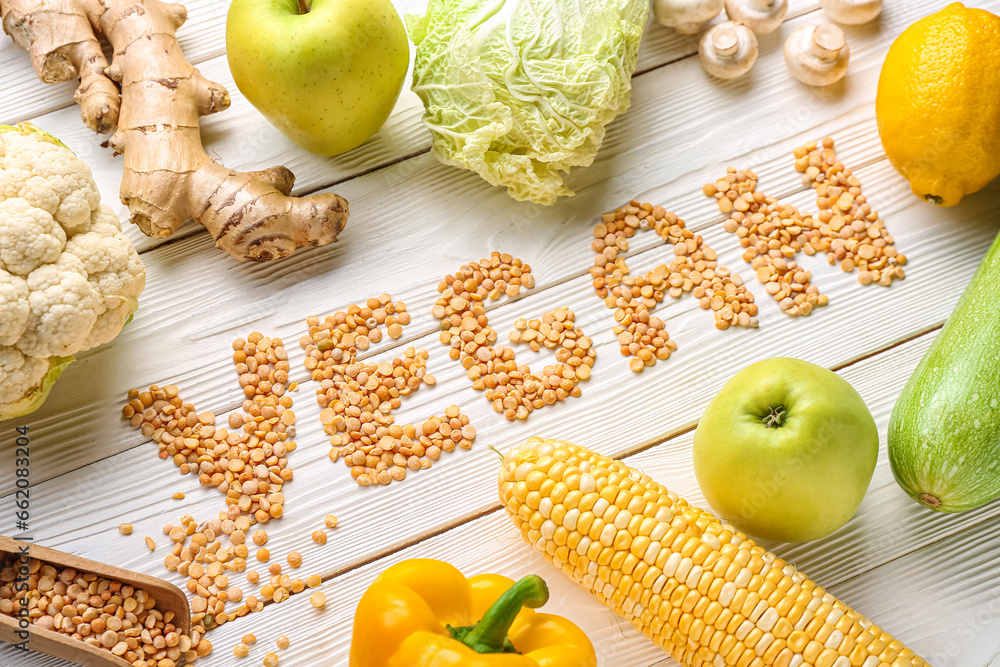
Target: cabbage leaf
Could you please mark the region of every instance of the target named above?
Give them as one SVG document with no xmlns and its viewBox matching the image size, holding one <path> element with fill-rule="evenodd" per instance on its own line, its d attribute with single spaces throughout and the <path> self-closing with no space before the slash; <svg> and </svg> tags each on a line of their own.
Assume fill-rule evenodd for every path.
<svg viewBox="0 0 1000 667">
<path fill-rule="evenodd" d="M 647 0 L 430 0 L 425 16 L 406 16 L 408 30 L 416 48 L 412 88 L 425 104 L 424 123 L 432 133 L 434 154 L 443 162 L 473 170 L 491 184 L 505 186 L 513 198 L 551 205 L 561 196 L 574 194 L 562 181 L 571 167 L 591 164 L 605 135 L 605 126 L 629 106 L 632 74 L 649 4 Z"/>
</svg>

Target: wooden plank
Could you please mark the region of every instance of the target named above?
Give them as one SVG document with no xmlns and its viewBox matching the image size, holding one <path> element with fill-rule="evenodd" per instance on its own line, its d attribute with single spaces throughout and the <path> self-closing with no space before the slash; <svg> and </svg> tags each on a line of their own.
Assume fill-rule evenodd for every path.
<svg viewBox="0 0 1000 667">
<path fill-rule="evenodd" d="M 998 604 L 992 587 L 999 567 L 992 556 L 1000 545 L 995 534 L 1000 522 L 1000 507 L 994 505 L 961 515 L 935 514 L 916 505 L 895 485 L 887 464 L 884 439 L 891 408 L 903 385 L 934 338 L 933 332 L 840 371 L 860 391 L 878 423 L 882 447 L 875 477 L 858 514 L 846 527 L 824 539 L 802 545 L 766 543 L 768 547 L 906 642 L 935 665 L 983 666 L 1000 647 L 1000 634 L 996 633 Z M 432 557 L 447 560 L 468 574 L 497 571 L 516 578 L 532 572 L 543 575 L 553 592 L 545 611 L 566 615 L 584 628 L 596 644 L 601 665 L 676 665 L 655 647 L 526 546 L 503 511 L 499 510 L 329 580 L 321 587 L 328 599 L 323 612 L 310 607 L 307 593 L 211 632 L 216 649 L 209 665 L 238 665 L 229 651 L 244 633 L 253 631 L 259 639 L 252 657 L 269 649 L 278 633 L 290 635 L 291 649 L 280 654 L 285 665 L 326 664 L 335 655 L 335 665 L 346 664 L 353 614 L 358 599 L 379 571 L 405 558 Z M 693 502 L 705 505 L 692 475 L 689 460 L 692 434 L 688 433 L 625 460 Z M 355 521 L 345 518 L 324 549 L 352 540 L 346 533 Z M 299 543 L 307 540 L 308 523 L 299 527 Z M 308 558 L 301 574 L 314 572 Z M 486 482 L 495 494 L 495 479 Z M 269 546 L 276 543 L 273 530 Z"/>
<path fill-rule="evenodd" d="M 533 573 L 545 577 L 550 588 L 550 600 L 543 610 L 570 618 L 584 629 L 596 646 L 600 665 L 676 667 L 676 663 L 617 616 L 608 611 L 574 583 L 534 554 L 521 540 L 504 515 L 500 512 L 323 584 L 328 603 L 322 611 L 310 607 L 307 594 L 296 595 L 282 605 L 269 605 L 265 611 L 223 626 L 208 635 L 215 648 L 212 656 L 198 663 L 210 667 L 245 664 L 232 656 L 231 649 L 245 632 L 253 632 L 258 638 L 249 658 L 255 665 L 265 652 L 274 650 L 276 636 L 283 633 L 292 640 L 289 649 L 278 652 L 283 666 L 313 665 L 346 666 L 356 601 L 378 573 L 396 561 L 412 557 L 433 557 L 447 560 L 469 575 L 485 572 L 501 572 L 513 578 Z M 1000 545 L 1000 517 L 992 517 L 983 523 L 849 579 L 829 584 L 826 588 L 891 631 L 937 666 L 992 667 L 1000 650 L 1000 607 L 995 594 L 996 565 L 993 557 Z M 0 648 L 0 664 L 22 667 L 64 667 L 69 663 L 35 655 L 26 659 L 6 645 Z"/>
<path fill-rule="evenodd" d="M 33 531 L 45 543 L 162 575 L 163 524 L 187 512 L 206 518 L 220 509 L 220 495 L 173 474 L 116 414 L 125 387 L 172 379 L 201 407 L 223 411 L 236 404 L 235 377 L 227 365 L 227 341 L 253 327 L 284 336 L 292 352 L 304 315 L 325 312 L 390 288 L 410 304 L 414 317 L 405 342 L 428 346 L 438 386 L 417 392 L 398 414 L 403 419 L 420 419 L 454 401 L 473 416 L 480 434 L 473 451 L 449 456 L 417 479 L 376 491 L 354 488 L 342 467 L 328 463 L 309 384 L 296 397 L 301 429 L 285 518 L 269 527 L 275 553 L 302 550 L 308 566 L 329 576 L 443 530 L 405 553 L 440 554 L 458 562 L 499 570 L 494 552 L 473 551 L 475 545 L 515 544 L 500 514 L 469 520 L 495 506 L 495 463 L 484 447 L 551 432 L 620 453 L 635 451 L 690 427 L 719 385 L 741 364 L 775 354 L 793 354 L 836 367 L 941 323 L 994 233 L 995 217 L 986 206 L 997 186 L 953 210 L 935 211 L 916 202 L 882 158 L 872 120 L 871 96 L 877 67 L 863 66 L 860 83 L 853 74 L 833 101 L 812 91 L 780 96 L 741 116 L 723 110 L 745 107 L 750 87 L 699 94 L 700 70 L 679 63 L 636 80 L 650 79 L 642 104 L 612 127 L 616 149 L 579 174 L 585 193 L 547 212 L 514 203 L 470 174 L 443 167 L 424 155 L 345 183 L 356 215 L 338 248 L 305 252 L 277 267 L 227 265 L 201 235 L 145 253 L 151 281 L 139 317 L 111 347 L 84 355 L 57 387 L 45 410 L 32 418 L 36 477 Z M 789 148 L 821 131 L 834 134 L 845 160 L 858 170 L 871 198 L 912 260 L 909 278 L 889 290 L 865 288 L 819 261 L 806 262 L 834 303 L 807 320 L 789 321 L 760 293 L 763 328 L 754 332 L 714 332 L 709 316 L 687 299 L 660 308 L 681 348 L 674 358 L 635 379 L 625 368 L 609 330 L 610 314 L 594 296 L 585 273 L 592 216 L 639 192 L 652 201 L 667 202 L 710 240 L 730 267 L 748 276 L 734 243 L 718 226 L 720 216 L 697 190 L 730 162 L 759 168 L 763 188 L 813 206 L 787 165 Z M 515 318 L 569 303 L 582 327 L 598 341 L 599 361 L 581 399 L 532 414 L 530 423 L 510 425 L 488 408 L 437 342 L 428 310 L 440 275 L 495 248 L 520 254 L 535 267 L 540 287 L 529 296 L 491 310 L 491 324 L 504 333 Z M 811 550 L 788 552 L 813 574 L 824 581 L 844 581 L 879 563 L 890 563 L 926 541 L 940 540 L 967 554 L 970 544 L 950 537 L 965 526 L 974 534 L 994 526 L 992 509 L 956 518 L 924 513 L 903 498 L 890 481 L 871 489 L 859 533 L 852 526 Z M 343 659 L 355 597 L 385 563 L 380 562 L 329 581 L 339 621 L 314 614 L 303 596 L 280 607 L 281 617 L 263 625 L 276 634 L 302 618 L 310 633 L 283 656 L 283 664 L 326 664 L 332 654 Z M 623 641 L 614 618 L 584 596 L 565 604 L 566 614 L 587 611 L 605 624 L 592 630 L 610 664 L 670 664 L 633 632 Z M 951 613 L 961 624 L 942 623 L 937 612 L 921 612 L 943 638 L 967 625 L 994 632 L 977 587 L 965 603 L 956 582 Z M 640 453 L 684 482 L 687 434 Z M 987 547 L 972 560 L 940 557 L 940 567 L 972 568 L 982 583 L 996 577 Z M 666 256 L 650 234 L 633 243 L 634 271 L 662 262 Z M 947 649 L 937 664 L 983 665 L 997 647 L 972 640 L 983 655 Z M 685 124 L 702 101 L 717 121 L 696 124 L 713 148 L 703 150 Z M 307 539 L 329 510 L 343 519 L 324 548 Z M 217 653 L 206 666 L 232 661 L 226 631 L 245 632 L 238 623 L 218 631 Z M 887 598 L 881 581 L 912 582 L 892 572 L 867 581 L 862 592 Z M 667 107 L 666 131 L 650 134 L 639 120 L 658 116 Z M 908 355 L 893 382 L 902 382 L 920 354 L 904 345 Z M 881 38 L 859 57 L 877 62 L 889 40 Z M 920 600 L 906 599 L 897 605 L 904 625 Z M 137 526 L 131 539 L 117 534 L 114 526 L 127 519 Z M 523 544 L 510 562 L 540 563 Z M 752 141 L 732 135 L 743 124 L 761 130 Z M 147 534 L 162 542 L 153 557 L 141 543 Z M 216 287 L 209 304 L 194 297 L 207 284 Z M 850 367 L 847 373 L 881 357 L 897 359 L 896 349 Z M 887 380 L 872 371 L 871 385 L 884 391 Z M 317 655 L 294 652 L 306 644 L 322 647 Z M 476 228 L 455 238 L 458 221 Z M 183 502 L 168 499 L 180 487 L 189 495 Z M 10 511 L 10 496 L 0 500 L 0 511 Z M 234 132 L 218 115 L 220 133 Z M 295 605 L 304 608 L 304 615 L 287 617 Z M 895 629 L 888 612 L 877 619 Z M 386 192 L 399 193 L 399 201 L 386 202 Z M 652 386 L 670 387 L 650 398 Z"/>
<path fill-rule="evenodd" d="M 539 290 L 574 279 L 578 296 L 562 296 L 577 312 L 581 326 L 618 357 L 610 331 L 611 315 L 593 293 L 585 276 L 593 256 L 589 246 L 593 212 L 612 207 L 630 195 L 587 191 L 568 204 L 534 218 L 535 206 L 508 202 L 506 195 L 493 189 L 486 203 L 468 196 L 465 189 L 479 178 L 440 165 L 427 155 L 363 177 L 366 194 L 353 200 L 361 215 L 373 221 L 367 228 L 350 225 L 334 248 L 304 251 L 284 261 L 267 265 L 236 264 L 193 237 L 145 254 L 149 280 L 136 318 L 111 345 L 83 354 L 79 363 L 69 368 L 42 409 L 28 418 L 38 442 L 46 443 L 34 465 L 38 479 L 44 479 L 135 445 L 134 435 L 107 426 L 127 389 L 169 380 L 181 385 L 197 404 L 217 410 L 235 407 L 233 377 L 227 361 L 229 341 L 256 328 L 284 337 L 294 347 L 307 315 L 326 313 L 387 289 L 408 303 L 414 319 L 407 332 L 408 340 L 438 331 L 429 310 L 438 280 L 464 263 L 499 247 L 533 264 Z M 887 292 L 901 297 L 890 308 L 926 311 L 918 291 L 962 284 L 952 265 L 955 257 L 979 257 L 991 238 L 986 195 L 971 199 L 960 208 L 937 211 L 912 198 L 904 182 L 884 162 L 860 172 L 868 195 L 899 239 L 897 246 L 916 260 L 910 270 L 917 274 Z M 748 276 L 734 239 L 720 230 L 721 214 L 699 187 L 724 172 L 725 161 L 695 170 L 673 182 L 644 188 L 643 198 L 666 203 L 704 233 L 731 269 Z M 766 192 L 784 194 L 802 190 L 789 158 L 793 146 L 818 132 L 813 130 L 762 150 L 761 186 Z M 861 110 L 824 128 L 844 140 L 841 155 L 849 165 L 873 159 L 880 150 L 874 125 Z M 710 330 L 711 320 L 688 300 L 660 307 L 672 321 L 669 330 L 682 346 L 690 332 Z M 816 258 L 803 264 L 817 269 L 816 283 L 835 298 L 841 288 L 854 300 L 885 291 L 879 287 L 861 289 L 853 279 Z M 668 257 L 659 238 L 649 232 L 633 238 L 634 271 L 650 268 Z M 768 317 L 808 332 L 809 324 L 785 321 L 758 287 L 750 287 L 758 293 L 764 331 L 769 330 Z M 914 331 L 905 319 L 890 336 L 875 336 L 858 348 L 868 352 Z M 945 301 L 933 317 L 913 325 L 917 329 L 941 321 L 954 301 Z M 469 231 L 455 237 L 454 220 L 475 219 Z M 949 224 L 958 231 L 940 242 L 938 229 Z M 389 187 L 401 191 L 398 199 L 387 201 L 383 194 Z M 195 299 L 212 284 L 211 300 Z M 742 166 L 753 162 L 756 154 L 734 161 Z M 710 341 L 729 340 L 712 330 Z M 0 479 L 0 488 L 9 493 L 10 481 Z M 78 400 L 81 395 L 94 397 L 94 402 Z M 598 359 L 597 373 L 608 361 Z M 971 275 L 971 262 L 961 269 Z M 612 170 L 604 162 L 593 167 Z"/>
<path fill-rule="evenodd" d="M 654 201 L 673 201 L 678 191 L 692 200 L 692 208 L 719 216 L 699 193 L 700 183 L 714 179 L 724 161 L 675 183 L 664 182 L 659 169 L 649 169 L 638 153 L 633 153 L 638 166 L 622 177 L 616 170 L 619 160 L 601 161 L 592 169 L 601 168 L 607 179 L 618 184 L 612 193 L 603 193 L 603 187 L 586 199 L 581 196 L 554 209 L 542 211 L 538 207 L 512 202 L 501 192 L 484 185 L 476 176 L 437 165 L 427 157 L 417 162 L 409 162 L 366 176 L 356 184 L 364 195 L 347 192 L 353 202 L 354 220 L 367 220 L 391 214 L 426 233 L 432 230 L 423 219 L 448 214 L 459 218 L 479 209 L 474 198 L 485 192 L 490 196 L 490 208 L 496 211 L 484 232 L 480 239 L 471 238 L 467 253 L 454 253 L 454 259 L 438 263 L 439 270 L 452 271 L 455 264 L 480 254 L 484 243 L 500 242 L 504 234 L 539 234 L 529 239 L 534 247 L 554 247 L 552 261 L 555 266 L 572 265 L 579 256 L 582 267 L 590 264 L 587 248 L 574 243 L 568 256 L 564 244 L 553 245 L 551 232 L 569 220 L 586 220 L 639 191 Z M 227 304 L 240 300 L 247 291 L 241 276 L 267 274 L 266 283 L 287 284 L 291 276 L 303 274 L 299 266 L 309 264 L 309 275 L 317 276 L 317 262 L 326 262 L 326 270 L 349 261 L 343 251 L 350 246 L 350 258 L 362 267 L 369 257 L 386 255 L 382 248 L 362 249 L 363 255 L 355 255 L 359 241 L 354 241 L 359 226 L 351 225 L 332 257 L 327 250 L 313 255 L 301 255 L 268 268 L 234 266 L 209 246 L 203 246 L 179 264 L 176 259 L 190 246 L 185 245 L 148 259 L 150 279 L 139 320 L 131 326 L 141 331 L 142 312 L 161 312 L 166 321 L 172 321 L 178 312 L 186 312 L 190 306 L 178 306 L 178 301 L 188 302 L 188 290 L 173 277 L 169 282 L 156 284 L 159 269 L 176 274 L 179 266 L 187 267 L 198 281 L 210 274 L 214 283 L 227 288 L 225 293 L 217 295 L 218 303 Z M 413 243 L 413 248 L 403 246 L 404 256 L 389 252 L 385 262 L 404 262 L 415 267 L 412 258 L 424 256 L 422 244 L 436 241 L 422 232 Z M 364 236 L 387 237 L 401 223 L 392 218 L 380 220 L 380 226 L 367 225 Z M 786 157 L 794 143 L 789 143 L 770 155 L 783 172 L 787 183 L 794 183 L 796 175 L 787 168 Z M 450 209 L 439 205 L 422 205 L 419 217 L 409 202 L 419 199 L 431 191 L 450 201 Z M 806 113 L 801 124 L 782 122 L 779 129 L 784 132 L 809 128 L 816 118 Z M 384 192 L 389 188 L 398 189 L 402 205 L 386 206 Z M 358 284 L 365 281 L 367 270 L 350 275 L 346 284 Z M 120 389 L 160 379 L 148 376 L 119 385 Z M 662 155 L 661 165 L 672 165 L 681 158 L 673 152 Z M 622 138 L 641 146 L 644 137 L 635 130 Z M 700 69 L 689 80 L 687 85 L 703 87 Z M 343 304 L 363 295 L 348 293 L 336 298 Z M 678 127 L 661 137 L 667 142 L 680 134 Z M 648 90 L 654 94 L 665 88 L 654 80 Z M 105 201 L 113 201 L 114 192 L 103 191 Z M 720 152 L 719 160 L 731 159 L 733 154 Z M 97 162 L 95 155 L 82 155 L 91 164 Z M 423 280 L 437 281 L 437 275 L 422 275 Z M 877 146 L 872 134 L 868 136 L 868 145 Z M 259 291 L 255 296 L 257 300 L 270 296 Z M 765 156 L 757 150 L 752 163 Z M 150 343 L 151 347 L 163 346 L 161 340 Z M 810 95 L 801 99 L 803 104 L 810 104 Z M 98 181 L 107 184 L 113 177 L 109 176 Z M 81 144 L 70 142 L 81 153 Z M 652 237 L 641 242 L 652 246 Z M 121 337 L 112 349 L 119 349 Z M 640 115 L 653 112 L 639 109 Z M 109 173 L 118 173 L 113 164 Z M 136 238 L 135 228 L 128 231 Z"/>
<path fill-rule="evenodd" d="M 843 584 L 832 586 L 831 591 L 859 607 L 886 610 L 880 620 L 908 636 L 918 637 L 924 653 L 934 665 L 968 665 L 972 667 L 994 663 L 1000 648 L 1000 603 L 996 595 L 996 554 L 1000 546 L 1000 517 L 993 516 L 976 526 L 941 541 L 932 543 L 919 550 Z"/>
<path fill-rule="evenodd" d="M 693 57 L 693 42 L 655 23 L 649 27 L 651 49 L 663 49 L 662 56 L 644 56 L 644 68 L 656 62 L 679 62 L 636 78 L 633 108 L 610 128 L 601 156 L 620 151 L 622 141 L 637 140 L 627 145 L 638 166 L 647 164 L 647 151 L 669 150 L 662 157 L 666 165 L 688 165 L 695 156 L 705 157 L 702 144 L 718 136 L 735 135 L 756 117 L 764 124 L 779 118 L 780 123 L 752 136 L 753 142 L 716 141 L 715 160 L 722 160 L 816 125 L 822 118 L 831 119 L 855 107 L 842 84 L 820 92 L 798 83 L 788 75 L 781 53 L 781 34 L 813 19 L 815 3 L 803 3 L 785 28 L 764 38 L 761 60 L 749 81 L 723 83 L 710 80 Z M 233 85 L 224 57 L 220 56 L 200 64 L 204 74 L 229 88 L 233 102 L 229 111 L 202 119 L 202 134 L 208 153 L 234 169 L 248 170 L 283 163 L 298 176 L 295 194 L 308 193 L 430 149 L 430 138 L 420 122 L 422 108 L 416 96 L 407 89 L 401 95 L 391 118 L 371 140 L 352 152 L 333 158 L 315 156 L 297 148 L 266 122 Z M 121 158 L 114 158 L 79 121 L 77 110 L 66 108 L 31 120 L 64 140 L 91 166 L 105 202 L 112 206 L 123 220 L 127 218 L 126 208 L 117 202 L 121 175 Z M 886 51 L 890 38 L 934 2 L 924 0 L 884 23 L 883 33 L 857 28 L 847 29 L 856 50 L 871 42 Z M 756 87 L 768 84 L 771 94 L 754 105 L 754 114 L 737 120 L 728 112 Z M 861 101 L 872 101 L 877 70 L 862 73 L 860 65 L 852 73 L 858 91 L 871 90 Z M 164 240 L 147 238 L 129 224 L 127 232 L 141 251 L 163 244 Z M 711 123 L 694 125 L 686 108 L 677 106 L 677 99 L 691 99 L 691 108 L 713 110 L 702 117 Z M 468 172 L 469 197 L 496 190 Z M 347 196 L 355 212 L 353 189 L 346 184 L 334 189 Z M 569 182 L 578 189 L 593 182 L 572 177 Z M 200 230 L 192 224 L 177 233 L 182 236 Z M 649 176 L 658 173 L 647 168 L 638 172 Z M 596 171 L 596 165 L 575 174 Z M 672 169 L 667 172 L 670 179 L 679 175 Z M 621 156 L 612 163 L 620 169 Z M 648 141 L 649 135 L 658 138 L 654 144 Z"/>
<path fill-rule="evenodd" d="M 535 221 L 531 220 L 530 212 L 536 210 L 531 207 L 526 205 L 523 205 L 520 210 L 523 211 L 524 219 L 520 220 L 521 224 L 515 226 L 515 230 L 519 233 L 523 233 L 524 229 L 531 225 L 530 229 L 534 230 L 535 227 L 543 227 L 545 220 L 537 220 Z M 389 170 L 395 172 L 388 176 L 387 180 L 389 183 L 403 179 L 407 179 L 413 169 L 409 167 L 405 168 L 401 167 L 399 170 Z M 378 192 L 379 196 L 375 197 L 371 197 L 377 207 L 381 207 L 381 191 L 386 183 L 376 180 L 374 187 L 378 188 Z M 176 317 L 172 314 L 180 310 L 175 303 L 167 303 L 161 311 L 165 313 L 170 313 L 170 315 L 164 317 L 171 318 Z M 177 285 L 170 285 L 166 291 L 176 298 L 179 295 L 186 295 L 186 292 L 176 289 Z M 243 294 L 242 284 L 237 289 L 239 290 L 228 295 L 223 295 L 222 301 L 228 302 L 229 301 L 235 299 L 237 294 Z M 168 260 L 164 263 L 172 263 L 177 257 L 170 251 L 165 251 L 164 259 Z M 466 174 L 462 174 L 459 176 L 455 176 L 455 178 L 469 178 L 478 183 L 475 177 Z M 559 216 L 554 216 L 547 221 L 554 223 L 560 220 Z M 672 183 L 667 185 L 669 186 L 660 189 L 670 191 L 671 187 L 677 184 Z M 690 180 L 705 180 L 705 176 L 688 179 Z M 690 196 L 698 197 L 696 188 L 692 187 L 692 192 L 696 193 Z M 256 267 L 247 270 L 247 272 L 257 273 Z M 206 255 L 206 257 L 214 256 L 210 248 Z M 599 210 L 597 206 L 592 206 L 589 210 Z M 569 211 L 571 216 L 575 216 L 577 212 L 573 211 Z M 463 213 L 469 209 L 467 207 L 463 209 L 458 209 Z M 505 199 L 501 195 L 500 200 L 507 203 Z M 502 230 L 494 228 L 493 232 L 499 232 Z M 153 307 L 156 311 L 159 304 L 156 304 Z M 581 210 L 587 208 L 581 205 L 579 207 Z M 427 184 L 427 181 L 422 181 L 421 185 Z M 449 174 L 454 174 L 454 170 L 450 170 Z M 347 298 L 358 298 L 354 296 L 350 296 Z M 544 243 L 547 239 L 540 239 Z M 562 253 L 561 248 L 558 249 L 560 254 Z M 278 276 L 271 276 L 272 280 Z M 711 177 L 711 174 L 706 174 L 706 176 Z M 561 255 L 560 260 L 565 259 Z M 147 298 L 149 298 L 149 292 L 147 292 Z M 708 205 L 703 202 L 703 206 Z M 207 263 L 211 259 L 206 259 Z M 150 309 L 147 305 L 146 310 Z M 279 275 L 283 273 L 278 271 Z M 706 169 L 705 172 L 711 171 Z M 611 206 L 610 202 L 607 206 Z M 129 383 L 133 385 L 137 383 Z M 647 189 L 647 194 L 650 192 Z M 582 202 L 584 200 L 577 200 Z M 199 274 L 200 276 L 205 274 Z"/>
<path fill-rule="evenodd" d="M 651 11 L 638 55 L 636 74 L 641 74 L 670 63 L 697 54 L 698 48 L 698 36 L 682 35 L 674 30 L 658 24 Z M 812 13 L 814 20 L 827 20 L 821 9 L 820 3 L 815 0 L 789 0 L 785 22 Z M 784 38 L 790 33 L 791 29 L 779 28 L 761 40 L 759 46 L 762 54 L 781 50 Z M 726 21 L 728 18 L 724 11 L 711 21 L 711 25 Z"/>
<path fill-rule="evenodd" d="M 11 93 L 0 99 L 0 123 L 8 123 L 50 112 L 72 105 L 76 83 L 46 84 L 37 79 L 30 65 L 29 56 L 5 36 L 0 42 L 0 71 L 5 73 L 4 88 Z M 211 59 L 223 57 L 225 53 L 225 26 L 228 4 L 209 2 L 205 0 L 190 0 L 184 3 L 188 10 L 188 20 L 178 31 L 178 40 L 189 61 L 197 66 Z M 638 72 L 646 71 L 697 52 L 697 44 L 693 38 L 681 35 L 658 24 L 650 17 L 650 25 L 644 37 L 637 68 Z M 411 13 L 422 14 L 425 9 L 427 0 L 394 0 L 394 4 L 401 16 Z M 788 17 L 792 18 L 819 9 L 817 0 L 791 0 Z"/>
<path fill-rule="evenodd" d="M 786 544 L 763 540 L 759 541 L 805 571 L 817 581 L 832 584 L 857 577 L 859 573 L 890 562 L 927 544 L 935 543 L 1000 514 L 1000 505 L 993 504 L 972 512 L 956 515 L 931 512 L 911 500 L 895 483 L 890 469 L 887 448 L 887 429 L 893 406 L 908 379 L 938 333 L 932 331 L 891 349 L 848 366 L 838 372 L 858 390 L 876 421 L 879 431 L 880 453 L 872 481 L 857 515 L 843 528 L 824 538 L 803 544 Z M 693 474 L 691 459 L 694 430 L 624 459 L 632 466 L 649 475 L 694 504 L 709 508 Z"/>
<path fill-rule="evenodd" d="M 496 504 L 492 488 L 496 465 L 485 445 L 501 446 L 532 434 L 555 434 L 619 455 L 659 441 L 671 434 L 691 427 L 722 383 L 744 364 L 770 356 L 793 355 L 828 366 L 841 366 L 942 321 L 973 263 L 954 263 L 955 256 L 973 257 L 986 248 L 993 230 L 986 198 L 972 198 L 984 207 L 977 214 L 971 205 L 961 206 L 967 233 L 931 239 L 941 213 L 921 204 L 898 236 L 900 245 L 923 259 L 913 265 L 910 277 L 889 289 L 860 289 L 849 276 L 820 265 L 816 272 L 834 299 L 828 308 L 806 319 L 792 320 L 777 313 L 774 303 L 761 302 L 764 326 L 755 331 L 715 333 L 708 315 L 689 298 L 673 304 L 665 314 L 670 330 L 681 346 L 675 357 L 636 377 L 627 370 L 607 326 L 607 309 L 589 293 L 589 280 L 578 278 L 493 310 L 490 317 L 499 332 L 507 331 L 516 317 L 532 316 L 567 303 L 576 308 L 580 325 L 598 343 L 598 359 L 592 379 L 583 387 L 583 397 L 534 413 L 526 424 L 508 424 L 471 390 L 457 365 L 447 360 L 433 333 L 418 341 L 430 350 L 429 367 L 439 380 L 434 389 L 418 391 L 398 415 L 406 422 L 438 413 L 449 403 L 458 403 L 471 417 L 480 435 L 472 451 L 449 455 L 430 470 L 384 489 L 358 489 L 347 477 L 345 468 L 326 461 L 327 448 L 318 428 L 309 382 L 296 395 L 300 449 L 291 458 L 297 477 L 287 488 L 286 518 L 268 527 L 276 550 L 298 548 L 311 566 L 328 573 L 414 539 L 419 530 L 430 533 L 448 528 Z M 38 485 L 32 512 L 35 536 L 55 547 L 94 557 L 108 546 L 103 536 L 123 520 L 135 524 L 135 536 L 152 534 L 187 511 L 197 517 L 213 517 L 223 505 L 216 491 L 198 488 L 194 479 L 174 479 L 170 463 L 157 461 L 151 445 L 134 446 L 143 439 L 117 420 L 114 395 L 104 395 L 86 410 L 63 416 L 63 423 L 90 418 L 85 434 L 99 433 L 131 449 Z M 190 390 L 199 409 L 216 409 L 235 396 L 234 374 L 218 361 L 216 379 L 201 374 L 169 379 Z M 38 439 L 38 457 L 74 458 L 94 436 L 81 435 L 67 448 L 51 438 Z M 343 518 L 335 540 L 323 548 L 310 543 L 306 537 L 329 511 Z M 148 556 L 138 537 L 123 540 L 116 561 L 137 569 Z M 219 345 L 197 356 L 206 367 L 227 353 Z M 113 386 L 118 383 L 96 368 L 89 371 L 97 386 Z M 122 363 L 150 366 L 137 350 Z M 183 502 L 168 500 L 177 489 L 189 494 Z M 898 313 L 906 315 L 871 319 L 866 313 Z M 860 172 L 866 183 L 879 181 L 871 174 Z M 175 338 L 189 336 L 179 323 Z M 414 318 L 426 317 L 426 310 L 415 309 Z M 203 330 L 217 341 L 221 334 Z M 95 515 L 94 505 L 107 509 Z"/>
<path fill-rule="evenodd" d="M 4 94 L 0 99 L 0 124 L 8 124 L 74 105 L 73 94 L 78 85 L 76 81 L 56 84 L 44 84 L 35 76 L 28 54 L 22 50 L 5 34 L 0 34 L 0 72 L 4 73 L 3 84 Z M 210 0 L 190 0 L 184 3 L 188 11 L 188 20 L 177 32 L 179 43 L 190 62 L 195 64 L 225 54 L 225 25 L 228 3 L 214 2 Z M 80 125 L 79 112 L 74 109 L 75 121 Z"/>
</svg>

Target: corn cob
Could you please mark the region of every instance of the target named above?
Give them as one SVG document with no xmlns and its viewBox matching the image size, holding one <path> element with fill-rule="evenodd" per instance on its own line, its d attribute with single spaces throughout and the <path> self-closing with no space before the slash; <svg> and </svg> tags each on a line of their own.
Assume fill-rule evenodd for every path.
<svg viewBox="0 0 1000 667">
<path fill-rule="evenodd" d="M 648 477 L 622 463 L 564 441 L 532 438 L 506 453 L 499 479 L 499 496 L 528 543 L 686 667 L 764 667 L 921 667 L 928 664 L 911 650 L 779 558 L 711 514 L 691 505 Z"/>
</svg>

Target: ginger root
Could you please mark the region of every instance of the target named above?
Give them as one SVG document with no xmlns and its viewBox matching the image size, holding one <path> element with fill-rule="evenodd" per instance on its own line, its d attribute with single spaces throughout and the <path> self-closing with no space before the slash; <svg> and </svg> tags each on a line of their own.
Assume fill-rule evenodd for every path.
<svg viewBox="0 0 1000 667">
<path fill-rule="evenodd" d="M 81 78 L 75 95 L 85 124 L 94 131 L 105 133 L 117 127 L 109 142 L 116 152 L 123 153 L 125 162 L 120 197 L 130 210 L 130 220 L 149 236 L 167 238 L 188 219 L 195 219 L 211 233 L 217 246 L 239 260 L 265 261 L 287 256 L 299 246 L 320 246 L 334 241 L 349 217 L 347 202 L 336 194 L 290 197 L 294 175 L 282 166 L 255 172 L 236 172 L 211 160 L 203 149 L 199 129 L 199 116 L 227 109 L 231 101 L 225 88 L 204 78 L 184 57 L 174 34 L 187 18 L 184 6 L 151 0 L 0 0 L 0 13 L 5 31 L 30 54 L 36 75 L 46 83 Z M 113 48 L 112 62 L 109 66 L 100 47 L 102 36 Z"/>
<path fill-rule="evenodd" d="M 18 46 L 29 52 L 34 70 L 39 79 L 48 84 L 80 78 L 80 85 L 73 96 L 81 108 L 81 116 L 86 126 L 98 133 L 108 133 L 117 126 L 119 109 L 119 92 L 117 86 L 104 74 L 108 64 L 98 39 L 92 29 L 103 9 L 98 0 L 43 0 L 33 7 L 24 2 L 14 3 L 0 2 L 0 11 L 4 29 Z M 42 16 L 51 18 L 40 20 Z"/>
</svg>

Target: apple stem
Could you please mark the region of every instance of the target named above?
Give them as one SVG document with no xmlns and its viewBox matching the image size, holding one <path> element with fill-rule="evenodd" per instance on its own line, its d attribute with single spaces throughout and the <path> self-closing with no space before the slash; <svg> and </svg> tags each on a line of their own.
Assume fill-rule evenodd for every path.
<svg viewBox="0 0 1000 667">
<path fill-rule="evenodd" d="M 779 406 L 775 408 L 768 406 L 769 413 L 762 419 L 766 428 L 780 427 L 786 418 L 787 412 L 785 406 Z"/>
<path fill-rule="evenodd" d="M 299 14 L 307 14 L 309 11 L 309 7 L 306 0 L 298 0 Z"/>
</svg>

